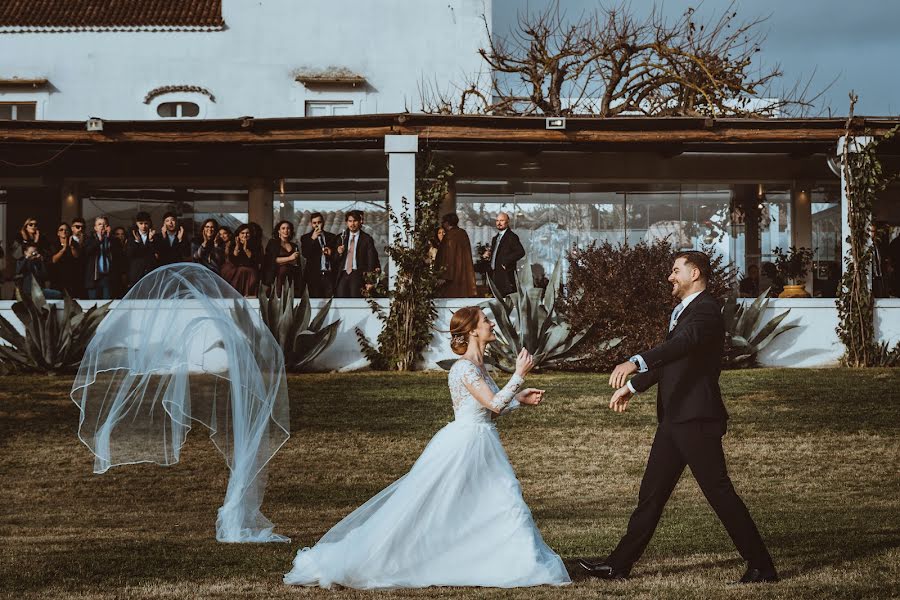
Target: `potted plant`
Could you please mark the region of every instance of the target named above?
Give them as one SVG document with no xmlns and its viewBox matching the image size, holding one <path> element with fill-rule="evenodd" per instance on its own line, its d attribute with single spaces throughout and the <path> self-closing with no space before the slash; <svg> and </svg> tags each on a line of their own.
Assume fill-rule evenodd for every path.
<svg viewBox="0 0 900 600">
<path fill-rule="evenodd" d="M 809 248 L 792 246 L 786 251 L 777 246 L 773 251 L 775 258 L 775 267 L 778 273 L 785 282 L 784 289 L 779 295 L 780 298 L 807 298 L 811 295 L 805 290 L 805 280 L 814 253 Z"/>
</svg>

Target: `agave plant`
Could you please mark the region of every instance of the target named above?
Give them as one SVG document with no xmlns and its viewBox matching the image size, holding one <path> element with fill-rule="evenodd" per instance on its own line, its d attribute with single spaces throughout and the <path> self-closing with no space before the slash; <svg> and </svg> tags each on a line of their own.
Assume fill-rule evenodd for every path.
<svg viewBox="0 0 900 600">
<path fill-rule="evenodd" d="M 28 294 L 17 293 L 18 301 L 13 304 L 12 309 L 25 328 L 24 336 L 6 319 L 0 316 L 0 337 L 6 344 L 0 344 L 0 366 L 7 371 L 34 371 L 51 373 L 74 370 L 81 361 L 87 346 L 110 307 L 109 303 L 99 307 L 95 305 L 85 311 L 66 293 L 61 312 L 59 305 L 48 303 L 39 285 L 33 283 Z"/>
<path fill-rule="evenodd" d="M 334 341 L 341 321 L 337 320 L 323 327 L 324 322 L 330 309 L 332 301 L 330 298 L 320 309 L 313 319 L 308 293 L 305 287 L 299 304 L 294 307 L 294 294 L 292 285 L 286 284 L 282 286 L 281 295 L 277 294 L 274 285 L 259 295 L 259 305 L 262 318 L 284 352 L 285 368 L 291 371 L 296 371 L 311 363 L 318 356 Z"/>
<path fill-rule="evenodd" d="M 723 367 L 727 369 L 749 368 L 757 365 L 757 355 L 774 339 L 783 333 L 797 327 L 797 325 L 780 325 L 789 313 L 790 308 L 764 324 L 764 315 L 768 306 L 769 288 L 749 305 L 738 303 L 735 296 L 730 296 L 722 310 L 726 329 L 726 350 L 723 360 Z"/>
<path fill-rule="evenodd" d="M 535 288 L 530 268 L 525 268 L 521 277 L 516 278 L 517 291 L 504 297 L 490 281 L 493 298 L 481 306 L 490 309 L 495 321 L 495 333 L 499 342 L 490 346 L 485 357 L 486 362 L 508 373 L 514 372 L 517 354 L 525 347 L 534 357 L 535 369 L 553 367 L 563 361 L 572 359 L 573 348 L 588 334 L 589 330 L 573 332 L 568 324 L 561 317 L 556 309 L 557 292 L 560 286 L 562 273 L 558 260 L 546 288 Z M 455 361 L 441 361 L 440 366 L 447 368 Z M 611 340 L 606 343 L 608 347 L 616 346 L 620 340 Z"/>
</svg>

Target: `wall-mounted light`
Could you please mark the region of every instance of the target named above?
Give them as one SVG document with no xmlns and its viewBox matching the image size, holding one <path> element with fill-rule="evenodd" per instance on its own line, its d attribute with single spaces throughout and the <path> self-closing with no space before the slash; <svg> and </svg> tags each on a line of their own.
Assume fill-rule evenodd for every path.
<svg viewBox="0 0 900 600">
<path fill-rule="evenodd" d="M 104 127 L 103 119 L 91 117 L 86 122 L 86 130 L 90 132 L 102 132 Z"/>
<path fill-rule="evenodd" d="M 545 121 L 545 128 L 548 130 L 562 130 L 566 129 L 566 119 L 563 117 L 547 117 Z"/>
</svg>

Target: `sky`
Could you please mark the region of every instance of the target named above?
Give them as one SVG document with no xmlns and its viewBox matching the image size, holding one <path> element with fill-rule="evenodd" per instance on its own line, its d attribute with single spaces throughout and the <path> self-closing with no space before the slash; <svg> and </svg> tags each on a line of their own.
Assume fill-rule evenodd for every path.
<svg viewBox="0 0 900 600">
<path fill-rule="evenodd" d="M 880 116 L 900 116 L 900 0 L 718 0 L 661 0 L 656 3 L 667 17 L 678 17 L 689 7 L 699 5 L 702 13 L 719 15 L 732 4 L 740 20 L 768 17 L 761 27 L 767 35 L 767 41 L 759 55 L 763 65 L 781 64 L 785 83 L 808 79 L 814 72 L 813 87 L 819 90 L 834 82 L 823 97 L 824 115 L 846 115 L 849 107 L 848 93 L 853 89 L 859 97 L 855 111 L 857 115 Z M 542 10 L 554 0 L 493 0 L 493 29 L 496 34 L 508 31 L 515 25 L 518 12 Z M 613 6 L 613 0 L 558 0 L 569 18 L 576 18 L 586 11 L 593 11 L 599 6 Z M 638 15 L 647 15 L 655 3 L 651 0 L 629 0 L 628 5 Z"/>
</svg>

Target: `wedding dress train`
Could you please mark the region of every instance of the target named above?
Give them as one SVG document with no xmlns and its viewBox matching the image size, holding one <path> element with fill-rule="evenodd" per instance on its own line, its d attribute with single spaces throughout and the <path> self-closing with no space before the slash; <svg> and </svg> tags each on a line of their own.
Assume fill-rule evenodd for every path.
<svg viewBox="0 0 900 600">
<path fill-rule="evenodd" d="M 434 436 L 410 471 L 335 525 L 313 548 L 305 548 L 297 554 L 291 571 L 283 578 L 286 584 L 328 587 L 334 584 L 360 589 L 385 588 L 414 588 L 432 586 L 469 586 L 512 587 L 567 584 L 571 581 L 561 559 L 544 542 L 523 499 L 521 489 L 501 443 L 490 413 L 466 390 L 465 381 L 475 386 L 488 385 L 494 394 L 493 407 L 506 413 L 519 403 L 513 398 L 523 379 L 515 375 L 502 391 L 484 371 L 469 361 L 460 358 L 448 374 L 455 419 Z"/>
</svg>

